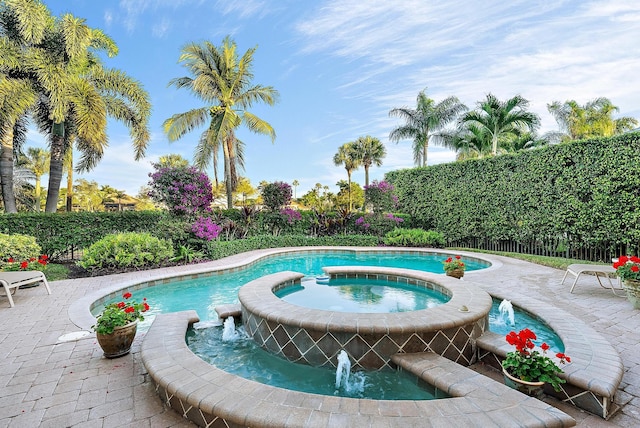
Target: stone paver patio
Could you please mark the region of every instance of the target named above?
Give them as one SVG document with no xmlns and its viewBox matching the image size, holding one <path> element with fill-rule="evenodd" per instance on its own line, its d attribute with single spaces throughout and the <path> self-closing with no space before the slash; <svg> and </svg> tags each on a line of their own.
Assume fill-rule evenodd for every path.
<svg viewBox="0 0 640 428">
<path fill-rule="evenodd" d="M 83 330 L 70 320 L 69 309 L 79 298 L 104 290 L 111 290 L 119 284 L 140 282 L 153 278 L 237 264 L 262 252 L 253 252 L 205 264 L 92 278 L 51 282 L 52 295 L 47 295 L 42 287 L 20 290 L 14 297 L 16 308 L 10 308 L 6 298 L 0 297 L 0 388 L 0 427 L 173 427 L 192 426 L 171 409 L 165 408 L 155 392 L 140 358 L 139 350 L 144 334 L 138 334 L 131 354 L 114 360 L 105 360 L 93 334 L 65 342 L 59 338 L 71 338 Z M 578 427 L 640 427 L 640 311 L 633 309 L 627 301 L 600 287 L 594 277 L 581 278 L 573 294 L 568 293 L 570 285 L 560 285 L 564 272 L 502 257 L 491 256 L 502 263 L 501 268 L 467 273 L 468 278 L 497 286 L 529 290 L 532 297 L 564 310 L 588 324 L 608 340 L 620 354 L 625 367 L 624 376 L 615 401 L 622 408 L 607 421 L 551 399 L 547 401 L 576 419 Z"/>
</svg>

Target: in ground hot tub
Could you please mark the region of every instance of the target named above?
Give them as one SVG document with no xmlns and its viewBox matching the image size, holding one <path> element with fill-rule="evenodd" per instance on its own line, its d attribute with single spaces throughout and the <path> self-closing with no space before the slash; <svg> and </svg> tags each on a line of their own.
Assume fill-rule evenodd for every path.
<svg viewBox="0 0 640 428">
<path fill-rule="evenodd" d="M 449 302 L 436 307 L 405 312 L 381 313 L 358 313 L 313 309 L 292 304 L 284 301 L 275 295 L 279 290 L 299 283 L 304 275 L 287 271 L 284 282 L 281 275 L 277 281 L 272 274 L 253 281 L 242 287 L 239 292 L 243 324 L 248 334 L 262 347 L 291 361 L 317 366 L 336 366 L 337 356 L 342 349 L 346 351 L 356 369 L 377 370 L 391 367 L 391 356 L 398 353 L 434 352 L 460 364 L 467 366 L 475 361 L 475 341 L 488 327 L 488 316 L 492 302 L 490 295 L 478 288 L 457 279 L 435 274 L 404 269 L 372 267 L 342 267 L 325 267 L 325 272 L 332 278 L 366 278 L 372 281 L 378 280 L 395 282 L 435 290 L 449 297 Z"/>
</svg>

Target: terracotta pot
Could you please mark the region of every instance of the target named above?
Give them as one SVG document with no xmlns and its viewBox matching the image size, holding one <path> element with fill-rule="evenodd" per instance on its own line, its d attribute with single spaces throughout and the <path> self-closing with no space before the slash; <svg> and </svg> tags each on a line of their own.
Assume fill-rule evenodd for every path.
<svg viewBox="0 0 640 428">
<path fill-rule="evenodd" d="M 513 376 L 509 373 L 503 367 L 502 370 L 503 372 L 505 385 L 517 390 L 529 396 L 538 398 L 542 395 L 545 383 L 546 382 L 531 382 L 525 381 Z"/>
<path fill-rule="evenodd" d="M 447 276 L 449 276 L 454 277 L 459 279 L 463 277 L 464 275 L 464 270 L 462 269 L 454 269 L 445 272 Z"/>
<path fill-rule="evenodd" d="M 623 286 L 627 294 L 627 298 L 632 305 L 636 309 L 640 309 L 640 281 L 632 279 L 625 279 L 623 282 Z"/>
<path fill-rule="evenodd" d="M 98 342 L 104 352 L 104 356 L 107 358 L 114 358 L 126 355 L 129 352 L 137 331 L 137 320 L 124 326 L 115 327 L 112 334 L 96 334 Z"/>
</svg>

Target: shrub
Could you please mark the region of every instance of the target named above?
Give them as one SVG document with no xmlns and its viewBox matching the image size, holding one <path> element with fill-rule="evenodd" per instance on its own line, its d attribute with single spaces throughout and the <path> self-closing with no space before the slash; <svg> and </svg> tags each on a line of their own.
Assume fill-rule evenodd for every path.
<svg viewBox="0 0 640 428">
<path fill-rule="evenodd" d="M 342 235 L 319 237 L 315 238 L 307 235 L 286 235 L 278 236 L 262 235 L 245 239 L 241 239 L 229 241 L 210 241 L 207 245 L 207 258 L 213 260 L 253 250 L 269 248 L 305 246 L 376 246 L 380 244 L 379 238 L 373 236 L 359 235 Z"/>
<path fill-rule="evenodd" d="M 261 192 L 264 205 L 269 209 L 273 211 L 277 211 L 291 202 L 292 193 L 291 186 L 287 183 L 276 181 L 276 182 L 267 184 L 263 187 Z"/>
<path fill-rule="evenodd" d="M 191 231 L 195 234 L 196 237 L 210 241 L 218 237 L 219 234 L 222 229 L 219 225 L 215 224 L 209 217 L 199 217 L 193 224 L 191 227 Z"/>
<path fill-rule="evenodd" d="M 422 229 L 404 229 L 396 228 L 385 235 L 384 241 L 385 245 L 395 246 L 418 247 L 431 247 L 442 248 L 445 244 L 445 239 L 442 233 L 431 231 L 426 231 Z"/>
<path fill-rule="evenodd" d="M 394 193 L 394 186 L 387 182 L 374 180 L 370 185 L 364 187 L 366 203 L 371 205 L 374 212 L 375 213 L 389 212 L 394 210 L 398 202 L 398 198 Z"/>
<path fill-rule="evenodd" d="M 199 171 L 194 167 L 161 167 L 156 172 L 150 174 L 151 180 L 149 183 L 151 190 L 149 196 L 156 201 L 164 203 L 171 212 L 178 215 L 191 214 L 201 211 L 210 211 L 210 207 L 213 200 L 212 190 L 212 186 L 207 175 Z"/>
<path fill-rule="evenodd" d="M 121 233 L 119 234 L 111 234 L 98 241 L 85 250 L 83 256 L 78 265 L 88 270 L 107 268 L 138 268 L 161 265 L 173 257 L 174 252 L 170 241 L 159 239 L 148 233 Z"/>
<path fill-rule="evenodd" d="M 36 259 L 41 255 L 41 248 L 36 241 L 36 238 L 32 236 L 19 234 L 4 234 L 0 233 L 0 269 L 7 264 L 9 259 L 11 258 L 17 261 L 29 260 L 33 258 Z"/>
</svg>

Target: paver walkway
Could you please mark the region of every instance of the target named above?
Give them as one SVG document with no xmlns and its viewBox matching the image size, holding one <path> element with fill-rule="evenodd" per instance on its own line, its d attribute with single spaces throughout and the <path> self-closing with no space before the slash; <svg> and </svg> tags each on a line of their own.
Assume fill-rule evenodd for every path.
<svg viewBox="0 0 640 428">
<path fill-rule="evenodd" d="M 188 272 L 193 266 L 92 278 L 51 282 L 52 295 L 47 295 L 42 287 L 20 290 L 15 297 L 16 308 L 10 308 L 6 298 L 0 297 L 0 418 L 0 428 L 59 427 L 193 427 L 172 410 L 164 408 L 150 382 L 137 352 L 144 334 L 138 334 L 131 354 L 114 360 L 104 359 L 94 335 L 71 341 L 60 341 L 61 337 L 81 330 L 70 321 L 67 311 L 71 303 L 86 294 L 110 287 L 119 282 L 141 281 L 155 275 L 178 271 Z M 588 323 L 607 339 L 619 351 L 625 366 L 625 372 L 616 401 L 622 408 L 608 421 L 556 402 L 559 408 L 575 418 L 579 427 L 640 427 L 640 310 L 634 310 L 627 301 L 601 288 L 593 277 L 581 278 L 573 294 L 569 294 L 569 286 L 560 284 L 564 272 L 502 257 L 491 256 L 502 262 L 502 268 L 466 273 L 470 278 L 510 287 L 527 288 L 535 298 L 561 308 Z M 212 267 L 238 262 L 246 256 L 235 256 L 224 260 L 207 263 Z"/>
</svg>

